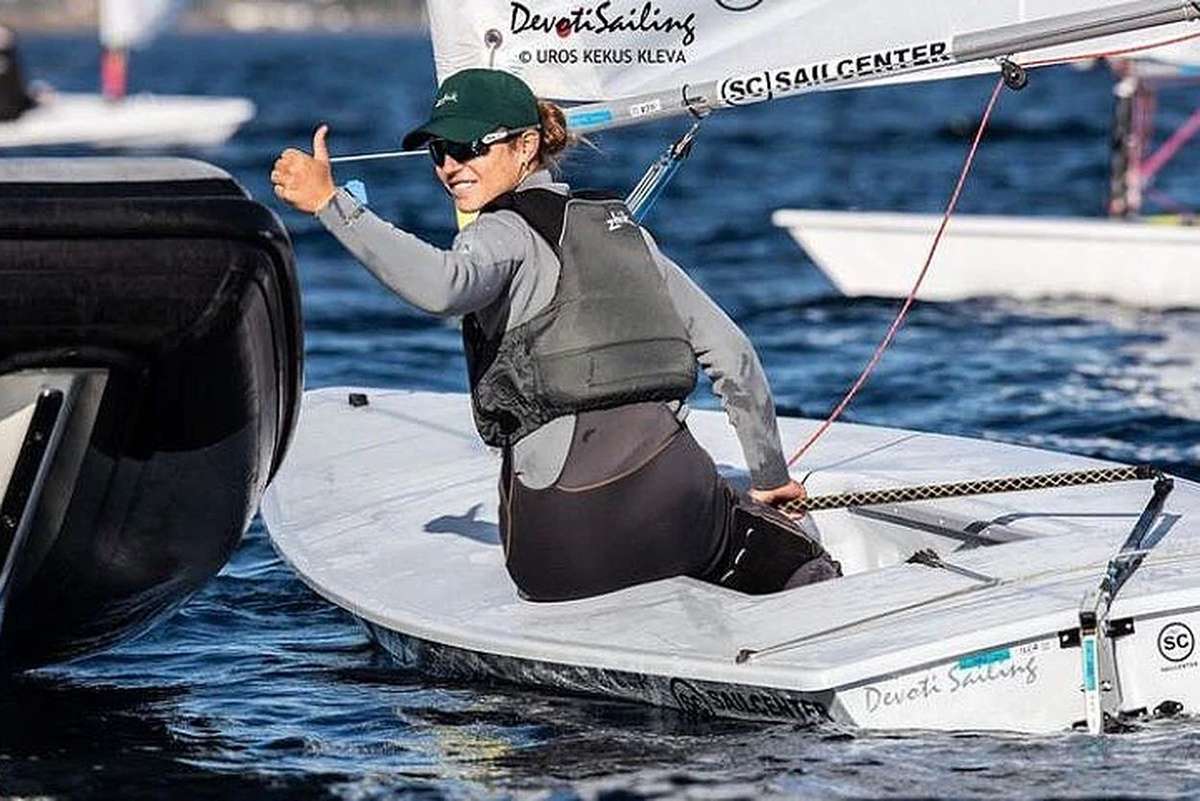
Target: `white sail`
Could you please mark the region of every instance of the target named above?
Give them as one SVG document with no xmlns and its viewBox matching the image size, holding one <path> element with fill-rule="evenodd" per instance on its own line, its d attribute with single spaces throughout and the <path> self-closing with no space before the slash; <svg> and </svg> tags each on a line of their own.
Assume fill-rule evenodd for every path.
<svg viewBox="0 0 1200 801">
<path fill-rule="evenodd" d="M 141 46 L 149 41 L 169 23 L 179 5 L 178 0 L 100 0 L 100 41 L 106 49 L 129 49 Z"/>
<path fill-rule="evenodd" d="M 1197 7 L 1184 0 L 924 0 L 920 3 L 870 0 L 428 0 L 438 79 L 469 67 L 495 67 L 521 75 L 541 97 L 587 102 L 632 98 L 638 101 L 598 111 L 593 119 L 571 118 L 573 128 L 605 127 L 673 113 L 699 102 L 712 107 L 754 102 L 783 95 L 891 80 L 923 70 L 943 69 L 954 75 L 984 69 L 967 63 L 1009 54 L 1025 61 L 1109 51 L 1199 32 Z"/>
</svg>

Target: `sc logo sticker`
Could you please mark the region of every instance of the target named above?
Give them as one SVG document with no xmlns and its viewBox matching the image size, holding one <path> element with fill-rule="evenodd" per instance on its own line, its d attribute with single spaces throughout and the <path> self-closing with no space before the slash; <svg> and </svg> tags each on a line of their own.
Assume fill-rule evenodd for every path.
<svg viewBox="0 0 1200 801">
<path fill-rule="evenodd" d="M 1157 639 L 1158 649 L 1163 658 L 1171 662 L 1180 662 L 1191 656 L 1195 647 L 1195 639 L 1192 631 L 1186 624 L 1175 622 L 1167 625 L 1160 632 Z"/>
<path fill-rule="evenodd" d="M 717 717 L 711 704 L 700 690 L 690 683 L 684 680 L 676 678 L 671 681 L 670 690 L 679 709 L 689 716 L 705 720 Z"/>
</svg>

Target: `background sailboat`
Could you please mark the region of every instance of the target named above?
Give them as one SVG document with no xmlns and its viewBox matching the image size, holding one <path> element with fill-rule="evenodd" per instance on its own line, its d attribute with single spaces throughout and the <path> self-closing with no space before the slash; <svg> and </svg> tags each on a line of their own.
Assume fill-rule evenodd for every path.
<svg viewBox="0 0 1200 801">
<path fill-rule="evenodd" d="M 1200 84 L 1200 46 L 1189 41 L 1150 51 L 1135 59 L 1115 61 L 1113 144 L 1108 219 L 961 215 L 954 218 L 939 248 L 936 267 L 921 288 L 923 299 L 953 301 L 977 296 L 1000 295 L 1029 298 L 1059 295 L 1113 300 L 1135 306 L 1164 308 L 1200 306 L 1200 277 L 1191 266 L 1200 243 L 1200 230 L 1187 215 L 1142 217 L 1143 200 L 1159 170 L 1200 130 L 1200 110 L 1190 118 L 1153 153 L 1147 152 L 1153 132 L 1154 110 L 1159 89 Z M 941 218 L 931 214 L 783 209 L 772 215 L 775 224 L 786 229 L 839 290 L 850 296 L 905 297 Z"/>
<path fill-rule="evenodd" d="M 126 94 L 128 52 L 149 43 L 171 21 L 179 4 L 176 0 L 100 0 L 99 32 L 103 53 L 101 72 L 104 94 L 50 93 L 39 97 L 39 105 L 12 122 L 0 124 L 0 148 L 11 148 L 56 145 L 84 145 L 101 148 L 123 147 L 214 146 L 227 140 L 256 113 L 254 105 L 244 98 Z"/>
</svg>

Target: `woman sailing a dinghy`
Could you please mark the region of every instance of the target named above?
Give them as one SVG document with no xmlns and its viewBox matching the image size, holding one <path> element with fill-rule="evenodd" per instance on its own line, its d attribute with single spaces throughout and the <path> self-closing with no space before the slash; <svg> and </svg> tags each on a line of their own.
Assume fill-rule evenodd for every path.
<svg viewBox="0 0 1200 801">
<path fill-rule="evenodd" d="M 525 598 L 540 601 L 573 600 L 671 576 L 688 575 L 747 592 L 772 592 L 841 574 L 814 538 L 768 505 L 804 496 L 804 489 L 788 475 L 768 384 L 746 335 L 657 246 L 619 201 L 573 194 L 549 172 L 569 141 L 561 109 L 537 100 L 522 80 L 502 71 L 471 69 L 453 75 L 440 86 L 429 121 L 404 138 L 404 149 L 428 147 L 439 179 L 461 213 L 482 212 L 457 235 L 451 250 L 442 250 L 380 220 L 344 189 L 334 187 L 323 125 L 314 137 L 313 155 L 289 148 L 277 161 L 271 176 L 277 195 L 300 211 L 314 214 L 381 282 L 416 307 L 440 316 L 462 316 L 476 425 L 485 441 L 502 449 L 500 529 L 509 573 Z M 728 486 L 682 422 L 684 400 L 694 387 L 697 360 L 713 382 L 745 451 L 753 488 L 744 496 Z"/>
</svg>

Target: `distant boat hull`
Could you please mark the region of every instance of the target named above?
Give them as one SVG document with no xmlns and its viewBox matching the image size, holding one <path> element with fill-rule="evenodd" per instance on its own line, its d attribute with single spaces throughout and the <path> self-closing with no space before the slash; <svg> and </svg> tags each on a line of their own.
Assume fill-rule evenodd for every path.
<svg viewBox="0 0 1200 801">
<path fill-rule="evenodd" d="M 1200 307 L 1200 273 L 1193 268 L 1200 243 L 1200 228 L 1100 219 L 1050 218 L 956 215 L 951 221 L 919 296 L 924 300 L 949 301 L 988 296 L 1006 296 L 1027 299 L 1056 296 L 1095 298 L 1148 308 Z M 849 296 L 906 297 L 926 257 L 940 218 L 934 215 L 793 210 L 776 211 L 772 221 L 789 232 L 840 292 Z"/>
<path fill-rule="evenodd" d="M 110 101 L 96 94 L 53 93 L 17 120 L 0 124 L 0 148 L 16 148 L 46 146 L 83 145 L 98 148 L 122 148 L 188 146 L 202 147 L 219 145 L 231 138 L 241 126 L 254 117 L 255 105 L 243 98 L 153 95 L 132 95 L 120 101 Z"/>
<path fill-rule="evenodd" d="M 170 159 L 9 160 L 0 165 L 0 441 L 0 669 L 12 671 L 89 655 L 144 631 L 184 601 L 224 565 L 242 535 L 287 447 L 298 411 L 302 366 L 300 312 L 290 242 L 280 222 L 221 171 L 193 162 Z"/>
</svg>

